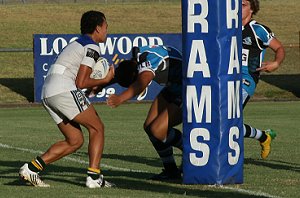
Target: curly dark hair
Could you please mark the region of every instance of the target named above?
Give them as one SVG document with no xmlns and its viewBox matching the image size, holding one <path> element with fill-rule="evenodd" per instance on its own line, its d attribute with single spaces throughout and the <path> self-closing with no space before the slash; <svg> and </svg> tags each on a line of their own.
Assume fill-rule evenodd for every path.
<svg viewBox="0 0 300 198">
<path fill-rule="evenodd" d="M 82 15 L 80 27 L 81 31 L 81 34 L 91 34 L 96 29 L 97 25 L 103 26 L 102 25 L 103 23 L 106 19 L 105 15 L 101 12 L 99 11 L 95 11 L 91 10 L 86 12 Z"/>
<path fill-rule="evenodd" d="M 120 63 L 119 64 L 115 71 L 115 78 L 117 82 L 120 86 L 128 88 L 134 81 L 136 81 L 138 74 L 137 65 L 138 65 L 136 61 L 132 59 L 133 60 L 125 60 Z"/>
<path fill-rule="evenodd" d="M 257 13 L 259 10 L 260 9 L 259 4 L 259 0 L 248 0 L 250 3 L 251 10 L 254 12 L 252 13 L 253 15 L 257 14 Z"/>
</svg>

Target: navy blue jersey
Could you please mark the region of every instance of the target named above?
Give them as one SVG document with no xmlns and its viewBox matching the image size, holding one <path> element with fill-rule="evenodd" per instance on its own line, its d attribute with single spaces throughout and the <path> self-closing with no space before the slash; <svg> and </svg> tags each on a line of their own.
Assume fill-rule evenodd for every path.
<svg viewBox="0 0 300 198">
<path fill-rule="evenodd" d="M 155 45 L 153 46 L 148 46 L 138 47 L 137 53 L 138 54 L 134 55 L 138 62 L 138 69 L 139 73 L 146 71 L 152 71 L 155 76 L 153 80 L 162 85 L 177 84 L 182 84 L 182 54 L 176 48 L 164 46 Z"/>
<path fill-rule="evenodd" d="M 266 49 L 269 45 L 274 36 L 273 32 L 267 27 L 263 25 L 258 23 L 254 20 L 251 21 L 243 27 L 242 34 L 243 41 L 242 58 L 242 63 L 243 87 L 248 93 L 251 97 L 254 94 L 255 88 L 258 82 L 260 73 L 256 69 L 260 67 L 263 61 Z"/>
</svg>

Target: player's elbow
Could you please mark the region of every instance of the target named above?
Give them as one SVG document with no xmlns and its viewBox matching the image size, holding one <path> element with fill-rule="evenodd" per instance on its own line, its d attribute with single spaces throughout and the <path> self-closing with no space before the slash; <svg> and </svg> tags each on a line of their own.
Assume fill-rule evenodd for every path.
<svg viewBox="0 0 300 198">
<path fill-rule="evenodd" d="M 279 47 L 276 51 L 276 60 L 280 65 L 282 63 L 285 58 L 285 51 L 283 46 Z"/>
<path fill-rule="evenodd" d="M 76 79 L 75 83 L 77 88 L 81 89 L 86 88 L 87 88 L 84 82 L 82 81 L 77 81 Z"/>
<path fill-rule="evenodd" d="M 77 88 L 82 89 L 87 88 L 81 85 L 77 85 Z"/>
</svg>

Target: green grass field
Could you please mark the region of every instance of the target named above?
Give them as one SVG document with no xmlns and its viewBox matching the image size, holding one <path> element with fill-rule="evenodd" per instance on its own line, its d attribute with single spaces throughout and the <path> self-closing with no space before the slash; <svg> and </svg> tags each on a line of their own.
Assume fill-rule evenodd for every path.
<svg viewBox="0 0 300 198">
<path fill-rule="evenodd" d="M 250 102 L 245 109 L 244 118 L 245 122 L 259 128 L 263 129 L 271 127 L 278 132 L 278 136 L 272 145 L 272 152 L 267 160 L 260 160 L 260 147 L 257 141 L 250 139 L 245 139 L 244 184 L 240 185 L 228 185 L 221 187 L 202 185 L 183 185 L 179 183 L 171 183 L 157 182 L 146 180 L 152 175 L 161 171 L 161 163 L 146 135 L 143 131 L 142 126 L 150 104 L 127 104 L 116 109 L 112 109 L 104 105 L 95 105 L 106 126 L 106 139 L 102 169 L 107 179 L 117 184 L 117 189 L 100 189 L 92 190 L 84 187 L 88 157 L 87 152 L 87 140 L 81 149 L 68 157 L 50 165 L 42 176 L 51 186 L 48 190 L 27 186 L 18 180 L 18 171 L 21 165 L 47 149 L 52 143 L 63 138 L 45 110 L 39 105 L 23 106 L 33 101 L 33 54 L 29 52 L 8 53 L 3 51 L 0 55 L 0 151 L 0 197 L 146 197 L 228 197 L 232 198 L 249 197 L 299 197 L 300 191 L 300 152 L 299 148 L 300 108 L 300 102 Z M 92 3 L 80 4 L 52 4 L 0 5 L 0 48 L 32 48 L 32 35 L 40 33 L 61 33 L 68 34 L 79 33 L 79 21 L 82 13 L 91 9 L 101 10 L 106 14 L 109 25 L 109 33 L 181 33 L 181 13 L 180 0 L 171 2 L 159 3 L 155 2 L 99 4 Z M 299 48 L 292 48 L 286 47 L 286 58 L 281 67 L 275 73 L 263 75 L 253 99 L 284 100 L 300 100 L 300 80 Z M 299 0 L 261 0 L 261 10 L 255 18 L 259 21 L 268 25 L 282 42 L 286 46 L 299 44 L 300 10 Z M 180 152 L 175 149 L 178 162 L 180 162 Z M 267 52 L 267 60 L 271 59 L 273 55 Z M 85 130 L 86 141 L 88 136 Z"/>
<path fill-rule="evenodd" d="M 0 197 L 128 197 L 241 197 L 298 197 L 300 192 L 300 178 L 299 123 L 300 102 L 250 102 L 245 110 L 244 116 L 245 122 L 263 129 L 271 127 L 277 131 L 278 135 L 272 145 L 272 152 L 267 160 L 260 160 L 260 147 L 257 141 L 250 139 L 245 139 L 244 181 L 243 185 L 227 185 L 219 187 L 204 185 L 185 185 L 178 183 L 157 182 L 146 180 L 152 175 L 161 171 L 161 163 L 142 128 L 143 122 L 146 116 L 150 104 L 126 104 L 115 109 L 110 108 L 103 104 L 95 105 L 106 126 L 106 140 L 102 165 L 102 170 L 107 179 L 117 184 L 117 189 L 88 189 L 84 187 L 88 157 L 87 152 L 87 132 L 84 131 L 86 141 L 83 147 L 75 153 L 50 165 L 42 176 L 52 187 L 44 189 L 28 186 L 18 180 L 18 171 L 21 165 L 47 149 L 52 143 L 63 138 L 52 120 L 41 106 L 2 108 L 0 112 L 0 148 L 1 152 L 0 165 Z M 176 159 L 180 162 L 180 152 L 176 149 Z"/>
</svg>

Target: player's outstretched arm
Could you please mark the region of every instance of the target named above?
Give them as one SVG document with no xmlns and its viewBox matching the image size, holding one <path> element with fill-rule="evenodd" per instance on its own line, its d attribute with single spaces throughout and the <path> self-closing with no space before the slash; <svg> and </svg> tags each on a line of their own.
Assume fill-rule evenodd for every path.
<svg viewBox="0 0 300 198">
<path fill-rule="evenodd" d="M 280 65 L 283 61 L 285 57 L 285 53 L 284 48 L 280 41 L 275 38 L 274 37 L 270 43 L 269 47 L 274 51 L 275 55 L 274 61 L 269 61 L 263 62 L 261 67 L 257 69 L 257 71 L 272 72 L 278 69 Z"/>
<path fill-rule="evenodd" d="M 152 80 L 154 78 L 154 74 L 152 72 L 148 71 L 144 71 L 138 75 L 137 80 L 132 84 L 123 92 L 119 95 L 114 94 L 109 96 L 108 100 L 107 101 L 107 105 L 112 107 L 116 107 L 135 96 L 142 92 L 148 85 Z"/>
</svg>

